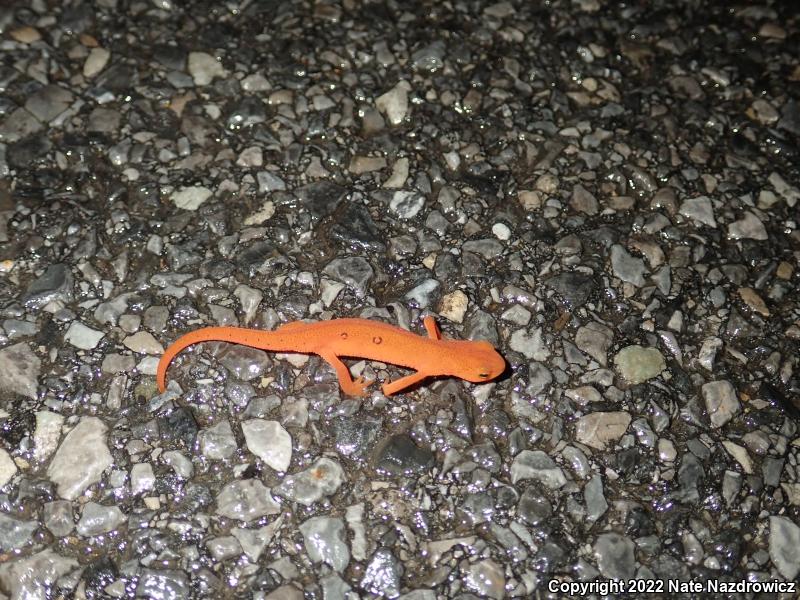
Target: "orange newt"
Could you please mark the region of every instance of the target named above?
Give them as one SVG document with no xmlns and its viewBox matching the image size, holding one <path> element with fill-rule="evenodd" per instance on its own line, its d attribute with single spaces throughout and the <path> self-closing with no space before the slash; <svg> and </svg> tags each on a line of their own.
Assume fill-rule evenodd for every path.
<svg viewBox="0 0 800 600">
<path fill-rule="evenodd" d="M 224 341 L 276 352 L 291 352 L 318 355 L 335 369 L 342 390 L 348 395 L 363 396 L 371 382 L 360 377 L 354 380 L 340 357 L 362 358 L 415 369 L 414 373 L 383 384 L 382 391 L 388 396 L 409 388 L 429 377 L 452 376 L 472 382 L 487 382 L 499 376 L 505 369 L 505 360 L 489 342 L 444 339 L 433 317 L 426 316 L 423 323 L 429 337 L 419 336 L 398 327 L 367 319 L 347 318 L 310 323 L 294 322 L 283 325 L 274 331 L 262 331 L 236 327 L 207 327 L 183 335 L 168 348 L 160 360 L 157 371 L 157 385 L 162 393 L 165 389 L 166 371 L 174 357 L 191 344 L 209 341 Z"/>
</svg>

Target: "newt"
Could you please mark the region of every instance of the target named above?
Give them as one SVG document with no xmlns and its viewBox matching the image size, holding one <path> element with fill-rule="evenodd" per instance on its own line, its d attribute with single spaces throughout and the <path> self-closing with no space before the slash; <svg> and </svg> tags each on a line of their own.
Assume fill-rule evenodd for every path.
<svg viewBox="0 0 800 600">
<path fill-rule="evenodd" d="M 160 393 L 165 390 L 167 369 L 175 356 L 190 345 L 210 341 L 219 341 L 240 344 L 267 351 L 317 354 L 335 370 L 342 390 L 348 395 L 363 396 L 372 382 L 360 377 L 353 379 L 341 357 L 368 359 L 413 369 L 414 373 L 383 384 L 382 392 L 389 396 L 407 389 L 430 377 L 452 376 L 476 383 L 487 382 L 496 378 L 505 370 L 506 364 L 504 359 L 488 341 L 444 339 L 434 319 L 427 315 L 423 321 L 428 337 L 420 336 L 395 326 L 372 320 L 357 318 L 346 318 L 315 322 L 293 322 L 285 324 L 273 331 L 264 331 L 230 326 L 202 328 L 179 337 L 165 352 L 160 360 L 157 371 L 157 382 Z"/>
</svg>

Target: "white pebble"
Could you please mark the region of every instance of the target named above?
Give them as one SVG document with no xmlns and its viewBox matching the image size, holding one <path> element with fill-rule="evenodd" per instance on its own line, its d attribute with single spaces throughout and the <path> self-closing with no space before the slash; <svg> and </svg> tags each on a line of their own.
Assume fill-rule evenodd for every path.
<svg viewBox="0 0 800 600">
<path fill-rule="evenodd" d="M 503 223 L 495 223 L 492 228 L 492 232 L 499 240 L 503 241 L 507 241 L 511 236 L 511 231 L 509 227 Z"/>
</svg>

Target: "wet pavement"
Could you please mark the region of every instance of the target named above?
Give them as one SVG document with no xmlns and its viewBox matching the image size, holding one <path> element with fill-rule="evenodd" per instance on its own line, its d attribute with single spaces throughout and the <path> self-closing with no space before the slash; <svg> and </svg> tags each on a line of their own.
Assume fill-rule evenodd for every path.
<svg viewBox="0 0 800 600">
<path fill-rule="evenodd" d="M 800 21 L 790 2 L 743 6 L 717 3 L 485 2 L 409 3 L 129 0 L 5 2 L 0 19 L 0 598 L 384 598 L 412 600 L 579 596 L 754 597 L 762 585 L 796 581 L 800 571 L 800 382 L 798 378 L 800 217 Z M 432 314 L 447 337 L 490 340 L 510 364 L 501 380 L 480 386 L 443 378 L 387 399 L 376 384 L 365 399 L 342 395 L 332 368 L 315 356 L 269 353 L 220 342 L 185 350 L 171 366 L 167 392 L 158 394 L 154 375 L 160 354 L 182 333 L 213 324 L 273 329 L 285 322 L 355 316 L 380 320 L 423 334 L 422 316 Z M 353 360 L 352 373 L 383 382 L 404 373 L 391 365 Z"/>
</svg>

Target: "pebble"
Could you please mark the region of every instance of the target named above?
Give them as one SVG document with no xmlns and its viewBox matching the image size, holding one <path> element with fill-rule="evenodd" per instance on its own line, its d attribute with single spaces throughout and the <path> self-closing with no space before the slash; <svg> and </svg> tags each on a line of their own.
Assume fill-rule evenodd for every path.
<svg viewBox="0 0 800 600">
<path fill-rule="evenodd" d="M 738 289 L 738 293 L 741 298 L 751 309 L 765 317 L 769 317 L 771 313 L 764 301 L 753 288 L 745 287 Z"/>
<path fill-rule="evenodd" d="M 800 544 L 800 527 L 788 517 L 778 516 L 770 516 L 769 523 L 769 555 L 780 575 L 789 581 L 795 580 L 800 572 L 800 554 L 796 551 Z"/>
<path fill-rule="evenodd" d="M 587 483 L 584 487 L 584 497 L 586 505 L 586 517 L 587 521 L 592 522 L 599 520 L 608 509 L 608 504 L 604 496 L 602 479 L 600 475 L 595 474 Z"/>
<path fill-rule="evenodd" d="M 530 360 L 543 361 L 549 357 L 551 352 L 545 339 L 542 328 L 535 328 L 531 330 L 523 329 L 516 330 L 511 336 L 509 342 L 509 347 L 513 350 L 520 353 Z"/>
<path fill-rule="evenodd" d="M 412 219 L 421 211 L 425 204 L 425 197 L 416 192 L 408 191 L 396 191 L 393 195 L 389 206 L 390 210 L 402 219 Z"/>
<path fill-rule="evenodd" d="M 31 283 L 21 297 L 21 301 L 28 309 L 39 309 L 55 301 L 68 302 L 72 299 L 73 293 L 74 280 L 71 271 L 68 266 L 62 263 L 57 263 L 47 267 L 43 274 Z"/>
<path fill-rule="evenodd" d="M 0 488 L 4 487 L 5 485 L 9 483 L 17 472 L 18 469 L 16 464 L 10 454 L 4 449 L 0 448 Z"/>
<path fill-rule="evenodd" d="M 217 506 L 216 514 L 232 519 L 247 522 L 266 516 L 280 514 L 280 506 L 273 498 L 270 490 L 261 481 L 254 479 L 247 479 L 231 482 L 224 486 L 217 496 L 216 501 Z"/>
<path fill-rule="evenodd" d="M 137 463 L 132 466 L 130 476 L 131 494 L 138 495 L 153 490 L 156 482 L 156 478 L 151 464 L 147 463 Z"/>
<path fill-rule="evenodd" d="M 392 476 L 404 476 L 419 475 L 431 469 L 434 464 L 434 457 L 430 450 L 419 446 L 406 434 L 396 434 L 383 441 L 375 453 L 375 465 L 378 471 L 386 473 Z"/>
<path fill-rule="evenodd" d="M 23 600 L 43 600 L 52 596 L 52 591 L 57 581 L 77 568 L 79 563 L 74 559 L 62 557 L 49 548 L 37 553 L 11 562 L 6 562 L 0 565 L 0 582 L 4 590 L 8 591 L 10 598 Z"/>
<path fill-rule="evenodd" d="M 491 559 L 484 559 L 468 566 L 465 570 L 463 580 L 466 587 L 480 596 L 501 600 L 506 597 L 506 581 L 503 568 L 496 562 Z"/>
<path fill-rule="evenodd" d="M 611 249 L 610 257 L 614 275 L 623 281 L 628 282 L 638 287 L 644 286 L 645 282 L 644 276 L 647 272 L 643 259 L 631 256 L 624 247 L 616 243 Z"/>
<path fill-rule="evenodd" d="M 722 445 L 728 452 L 740 465 L 745 474 L 754 474 L 754 467 L 751 459 L 746 449 L 728 440 L 723 440 Z"/>
<path fill-rule="evenodd" d="M 274 173 L 267 171 L 259 171 L 256 176 L 260 193 L 262 194 L 277 191 L 281 191 L 286 189 L 286 184 L 284 180 Z"/>
<path fill-rule="evenodd" d="M 608 327 L 595 321 L 591 321 L 585 325 L 578 328 L 575 336 L 575 340 L 577 347 L 593 358 L 602 366 L 606 366 L 608 359 L 608 351 L 613 340 L 613 331 Z"/>
<path fill-rule="evenodd" d="M 549 501 L 539 493 L 535 487 L 531 486 L 526 489 L 521 496 L 517 506 L 517 514 L 526 521 L 532 525 L 537 525 L 545 522 L 552 514 L 553 508 Z"/>
<path fill-rule="evenodd" d="M 334 495 L 346 478 L 340 463 L 325 457 L 318 459 L 308 468 L 293 475 L 287 476 L 274 490 L 274 494 L 296 502 L 308 507 L 321 499 Z"/>
<path fill-rule="evenodd" d="M 251 146 L 244 149 L 239 155 L 236 162 L 237 166 L 246 168 L 255 167 L 261 167 L 263 164 L 263 149 L 259 146 Z"/>
<path fill-rule="evenodd" d="M 43 517 L 43 521 L 46 528 L 56 537 L 64 537 L 70 534 L 75 527 L 71 502 L 64 500 L 58 500 L 44 503 Z"/>
<path fill-rule="evenodd" d="M 195 211 L 211 197 L 214 193 L 209 189 L 202 186 L 191 186 L 172 192 L 171 199 L 178 208 L 191 211 Z"/>
<path fill-rule="evenodd" d="M 663 355 L 656 348 L 648 348 L 636 345 L 632 345 L 624 348 L 617 353 L 614 359 L 615 366 L 621 377 L 631 384 L 636 385 L 657 377 L 660 373 L 666 369 L 666 364 Z"/>
<path fill-rule="evenodd" d="M 378 548 L 367 564 L 360 586 L 369 593 L 392 599 L 396 598 L 400 595 L 401 581 L 403 570 L 401 565 L 397 560 L 392 551 L 387 548 Z"/>
<path fill-rule="evenodd" d="M 196 86 L 207 86 L 216 78 L 221 78 L 226 76 L 227 72 L 223 67 L 222 63 L 209 54 L 202 52 L 190 52 L 188 58 L 188 70 Z"/>
<path fill-rule="evenodd" d="M 41 370 L 41 362 L 26 342 L 20 342 L 0 350 L 0 389 L 9 392 L 35 400 L 37 398 L 38 382 Z"/>
<path fill-rule="evenodd" d="M 403 157 L 396 160 L 393 165 L 390 177 L 383 183 L 382 187 L 388 189 L 394 189 L 403 188 L 408 180 L 410 163 L 408 158 Z"/>
<path fill-rule="evenodd" d="M 16 41 L 25 44 L 31 44 L 40 40 L 41 40 L 41 35 L 38 30 L 30 26 L 23 26 L 9 31 L 9 35 Z"/>
<path fill-rule="evenodd" d="M 349 165 L 349 171 L 355 175 L 361 175 L 363 174 L 381 170 L 386 168 L 388 163 L 384 157 L 354 156 Z"/>
<path fill-rule="evenodd" d="M 576 212 L 592 215 L 598 214 L 599 210 L 599 205 L 595 196 L 584 187 L 578 183 L 573 189 L 570 201 L 570 205 Z"/>
<path fill-rule="evenodd" d="M 39 526 L 37 521 L 33 520 L 18 520 L 0 512 L 0 551 L 7 552 L 20 549 L 28 545 L 31 541 L 32 536 Z"/>
<path fill-rule="evenodd" d="M 404 298 L 418 307 L 422 309 L 426 308 L 433 304 L 435 293 L 439 290 L 441 283 L 435 279 L 425 279 L 406 293 Z"/>
<path fill-rule="evenodd" d="M 346 568 L 350 560 L 350 552 L 347 544 L 344 523 L 341 518 L 318 516 L 305 521 L 299 528 L 303 536 L 307 553 L 314 563 L 324 563 L 340 573 Z"/>
<path fill-rule="evenodd" d="M 557 275 L 545 280 L 544 284 L 556 292 L 566 303 L 573 310 L 579 308 L 586 303 L 594 291 L 597 285 L 593 278 L 587 274 L 576 272 L 568 272 Z"/>
<path fill-rule="evenodd" d="M 443 317 L 455 323 L 462 323 L 469 304 L 469 300 L 466 294 L 459 289 L 449 294 L 445 295 L 442 299 L 439 310 L 439 314 Z"/>
<path fill-rule="evenodd" d="M 502 241 L 508 241 L 511 237 L 511 230 L 506 224 L 502 223 L 495 223 L 492 227 L 492 234 L 498 239 Z"/>
<path fill-rule="evenodd" d="M 84 350 L 92 350 L 98 345 L 101 339 L 105 336 L 104 332 L 91 328 L 78 321 L 72 321 L 64 336 L 65 341 L 78 348 Z"/>
<path fill-rule="evenodd" d="M 89 502 L 84 505 L 80 520 L 77 525 L 76 530 L 78 534 L 86 537 L 99 535 L 110 532 L 118 528 L 119 525 L 125 521 L 125 516 L 119 508 L 115 506 L 106 506 L 93 502 Z"/>
<path fill-rule="evenodd" d="M 164 347 L 156 340 L 152 334 L 146 331 L 139 331 L 139 332 L 127 337 L 123 341 L 123 345 L 135 353 L 153 355 L 160 355 L 164 353 Z"/>
<path fill-rule="evenodd" d="M 391 125 L 396 126 L 401 124 L 407 116 L 409 106 L 408 95 L 411 88 L 407 81 L 401 80 L 393 88 L 377 98 L 375 102 L 377 109 L 387 117 Z"/>
<path fill-rule="evenodd" d="M 723 426 L 741 411 L 735 388 L 728 380 L 720 380 L 707 383 L 702 386 L 702 393 L 711 423 L 712 427 L 719 428 Z"/>
<path fill-rule="evenodd" d="M 613 411 L 611 412 L 594 412 L 579 418 L 576 423 L 575 430 L 576 439 L 583 444 L 598 450 L 605 450 L 607 445 L 620 439 L 627 429 L 632 419 L 629 413 L 621 411 Z"/>
<path fill-rule="evenodd" d="M 91 50 L 83 66 L 83 74 L 87 79 L 91 79 L 97 76 L 107 65 L 111 55 L 108 50 L 100 47 L 98 47 Z"/>
<path fill-rule="evenodd" d="M 333 260 L 324 268 L 323 273 L 343 283 L 354 291 L 359 298 L 363 298 L 366 294 L 370 281 L 374 277 L 374 272 L 371 266 L 367 260 L 361 257 L 351 257 L 347 258 L 338 258 Z"/>
<path fill-rule="evenodd" d="M 191 597 L 192 588 L 186 574 L 176 570 L 155 570 L 143 567 L 140 572 L 135 593 L 135 598 L 146 598 L 156 600 L 177 600 Z"/>
<path fill-rule="evenodd" d="M 282 517 L 278 516 L 273 522 L 266 526 L 254 529 L 233 528 L 230 533 L 238 540 L 244 552 L 253 564 L 256 564 L 259 558 L 268 544 L 272 540 L 282 523 Z"/>
<path fill-rule="evenodd" d="M 50 411 L 36 411 L 36 423 L 33 438 L 33 442 L 34 450 L 33 454 L 34 460 L 42 462 L 48 459 L 58 447 L 64 421 L 64 416 Z"/>
<path fill-rule="evenodd" d="M 593 547 L 594 555 L 600 573 L 606 578 L 627 581 L 634 577 L 636 571 L 633 541 L 627 537 L 613 532 L 600 534 Z"/>
<path fill-rule="evenodd" d="M 510 471 L 512 484 L 525 479 L 533 479 L 538 481 L 550 489 L 556 489 L 565 485 L 567 481 L 562 469 L 543 451 L 524 450 L 517 455 L 512 463 Z"/>
<path fill-rule="evenodd" d="M 747 211 L 742 215 L 741 219 L 731 223 L 728 227 L 728 238 L 735 240 L 744 239 L 767 240 L 768 236 L 766 229 L 762 221 L 751 212 Z"/>
<path fill-rule="evenodd" d="M 287 471 L 291 462 L 292 452 L 292 439 L 289 433 L 276 421 L 271 421 L 260 419 L 251 419 L 243 422 L 241 426 L 248 449 L 262 460 L 268 466 L 276 471 L 281 472 Z"/>
<path fill-rule="evenodd" d="M 74 97 L 70 91 L 62 87 L 55 85 L 46 85 L 28 96 L 24 106 L 26 110 L 43 123 L 48 123 L 63 113 L 72 104 Z"/>
<path fill-rule="evenodd" d="M 706 195 L 685 200 L 681 205 L 679 213 L 715 229 L 717 225 L 711 201 Z"/>
<path fill-rule="evenodd" d="M 238 451 L 238 446 L 230 422 L 226 419 L 224 419 L 213 426 L 203 430 L 198 433 L 198 440 L 201 453 L 209 460 L 224 460 L 233 456 Z"/>
<path fill-rule="evenodd" d="M 106 444 L 106 427 L 102 420 L 96 417 L 83 417 L 79 422 L 66 436 L 56 451 L 47 472 L 49 479 L 55 483 L 59 497 L 69 500 L 77 499 L 89 486 L 100 481 L 103 472 L 114 464 L 111 454 Z"/>
</svg>

